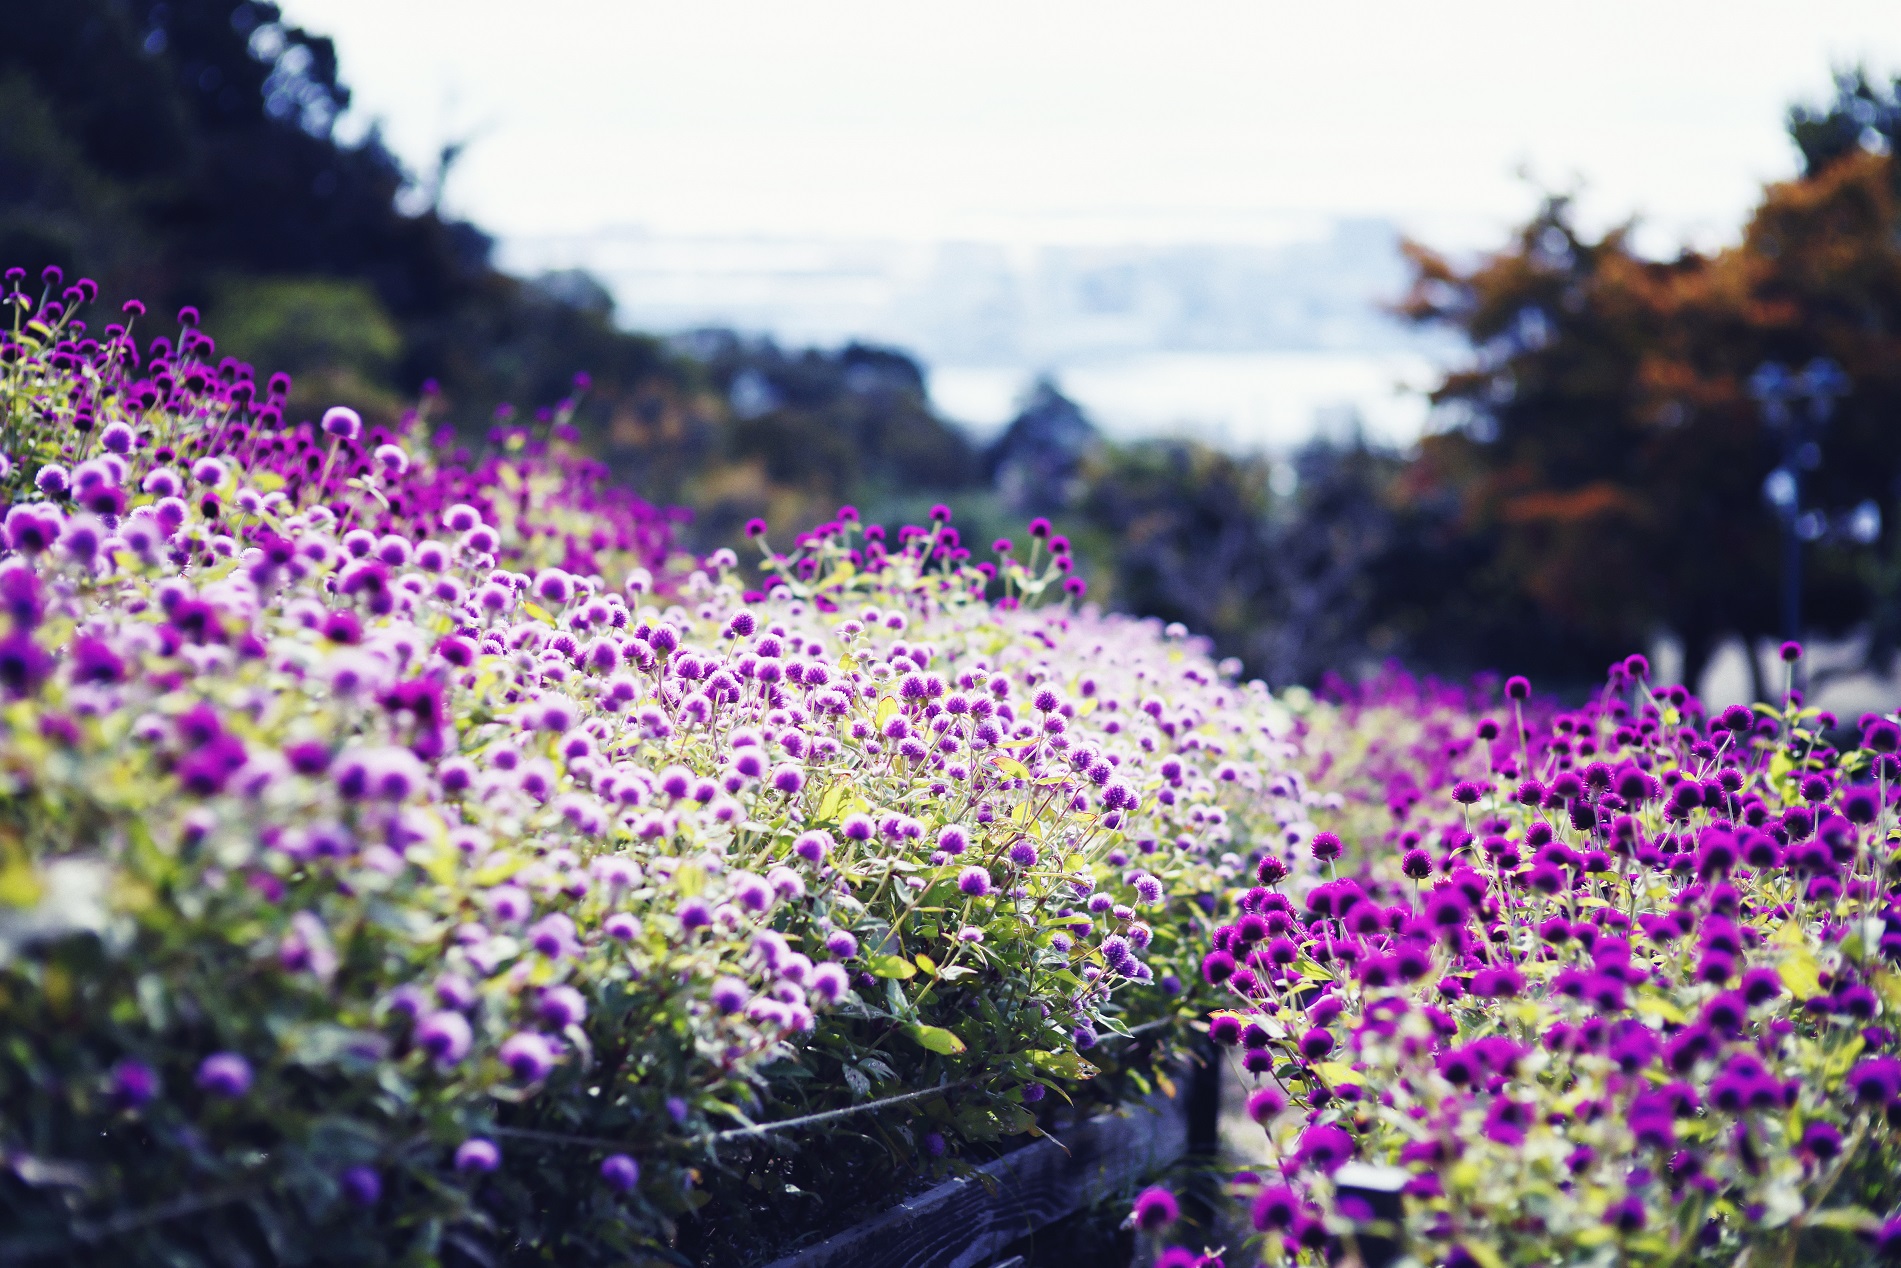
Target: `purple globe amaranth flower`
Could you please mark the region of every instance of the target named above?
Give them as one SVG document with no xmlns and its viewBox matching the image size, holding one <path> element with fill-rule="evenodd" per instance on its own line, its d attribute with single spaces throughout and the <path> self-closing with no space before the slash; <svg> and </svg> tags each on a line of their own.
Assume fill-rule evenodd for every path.
<svg viewBox="0 0 1901 1268">
<path fill-rule="evenodd" d="M 991 892 L 992 886 L 989 874 L 985 867 L 971 866 L 963 869 L 958 876 L 958 888 L 964 895 L 972 897 L 983 897 Z"/>
<path fill-rule="evenodd" d="M 335 406 L 326 411 L 321 420 L 321 428 L 324 434 L 338 440 L 354 440 L 360 434 L 362 426 L 361 417 L 354 410 L 341 406 Z"/>
<path fill-rule="evenodd" d="M 151 1102 L 158 1090 L 158 1080 L 156 1072 L 144 1062 L 127 1058 L 115 1064 L 110 1073 L 110 1095 L 115 1105 L 128 1109 L 138 1109 Z"/>
<path fill-rule="evenodd" d="M 338 1177 L 339 1189 L 352 1204 L 361 1207 L 374 1207 L 380 1199 L 382 1191 L 381 1177 L 374 1168 L 359 1165 L 347 1168 Z"/>
<path fill-rule="evenodd" d="M 729 1015 L 738 1013 L 744 1009 L 750 997 L 750 991 L 743 981 L 730 977 L 724 977 L 715 982 L 709 995 L 710 1000 L 717 1011 Z"/>
<path fill-rule="evenodd" d="M 498 1057 L 518 1080 L 529 1083 L 539 1082 L 551 1072 L 557 1060 L 555 1049 L 547 1037 L 536 1032 L 522 1031 L 510 1035 L 498 1049 Z"/>
<path fill-rule="evenodd" d="M 251 1066 L 242 1056 L 234 1053 L 220 1052 L 208 1056 L 201 1062 L 196 1077 L 197 1087 L 213 1095 L 228 1098 L 242 1097 L 250 1088 L 254 1078 Z"/>
<path fill-rule="evenodd" d="M 418 1047 L 440 1066 L 447 1067 L 457 1064 L 467 1056 L 473 1042 L 473 1032 L 468 1020 L 457 1011 L 440 1011 L 424 1017 L 416 1026 L 415 1041 Z"/>
<path fill-rule="evenodd" d="M 1867 1105 L 1884 1106 L 1901 1097 L 1901 1059 L 1887 1054 L 1862 1059 L 1848 1074 L 1845 1086 L 1854 1100 Z"/>
<path fill-rule="evenodd" d="M 1627 1236 L 1642 1231 L 1647 1222 L 1647 1213 L 1643 1201 L 1635 1195 L 1631 1195 L 1610 1204 L 1605 1211 L 1602 1221 Z"/>
<path fill-rule="evenodd" d="M 491 1173 L 499 1167 L 502 1153 L 492 1140 L 481 1137 L 472 1137 L 459 1144 L 454 1156 L 454 1166 L 457 1171 L 475 1173 Z"/>
<path fill-rule="evenodd" d="M 1303 1208 L 1303 1203 L 1293 1190 L 1283 1185 L 1263 1187 L 1254 1200 L 1251 1213 L 1253 1225 L 1258 1231 L 1283 1230 L 1289 1229 Z"/>
<path fill-rule="evenodd" d="M 1274 1087 L 1264 1087 L 1251 1094 L 1246 1103 L 1246 1111 L 1249 1117 L 1257 1123 L 1265 1123 L 1280 1114 L 1286 1107 L 1286 1098 Z"/>
<path fill-rule="evenodd" d="M 1345 1131 L 1335 1126 L 1323 1124 L 1310 1127 L 1302 1134 L 1298 1148 L 1298 1158 L 1302 1164 L 1330 1173 L 1346 1162 L 1354 1154 L 1353 1138 Z"/>
<path fill-rule="evenodd" d="M 1164 1230 L 1179 1220 L 1181 1213 L 1178 1201 L 1170 1191 L 1158 1186 L 1152 1186 L 1138 1194 L 1133 1205 L 1132 1218 L 1135 1226 L 1143 1232 L 1154 1233 Z"/>
<path fill-rule="evenodd" d="M 834 962 L 817 965 L 812 971 L 808 983 L 808 989 L 812 995 L 827 1004 L 836 1004 L 846 993 L 849 988 L 849 981 L 845 970 Z"/>
<path fill-rule="evenodd" d="M 617 1193 L 629 1193 L 637 1187 L 640 1175 L 638 1163 L 629 1155 L 618 1153 L 610 1155 L 602 1161 L 599 1169 L 601 1177 L 608 1187 Z"/>
<path fill-rule="evenodd" d="M 579 1024 L 587 1015 L 586 1003 L 580 992 L 569 986 L 556 986 L 545 990 L 537 1006 L 537 1015 L 544 1023 L 557 1029 Z"/>
</svg>

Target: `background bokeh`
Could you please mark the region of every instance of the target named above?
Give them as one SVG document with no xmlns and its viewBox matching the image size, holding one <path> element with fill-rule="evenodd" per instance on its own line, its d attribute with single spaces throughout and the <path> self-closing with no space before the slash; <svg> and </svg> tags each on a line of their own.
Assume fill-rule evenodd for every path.
<svg viewBox="0 0 1901 1268">
<path fill-rule="evenodd" d="M 529 17 L 479 6 L 235 3 L 231 0 L 17 0 L 0 15 L 0 259 L 97 277 L 107 297 L 200 306 L 222 353 L 295 375 L 295 417 L 341 401 L 391 421 L 433 383 L 442 415 L 476 439 L 499 413 L 530 416 L 591 375 L 577 418 L 585 443 L 651 501 L 681 507 L 680 540 L 697 551 L 734 543 L 748 517 L 803 527 L 850 501 L 875 520 L 915 519 L 944 499 L 976 545 L 1047 513 L 1074 538 L 1095 599 L 1196 627 L 1276 685 L 1358 675 L 1390 658 L 1446 675 L 1509 665 L 1579 688 L 1630 647 L 1649 647 L 1721 696 L 1760 688 L 1759 647 L 1787 632 L 1779 468 L 1801 475 L 1801 633 L 1827 644 L 1811 685 L 1869 702 L 1889 695 L 1901 610 L 1901 173 L 1895 81 L 1825 57 L 1882 48 L 1876 10 L 1710 8 L 1519 26 L 1465 5 L 1434 29 L 1366 26 L 1359 61 L 1338 43 L 1353 23 L 1216 10 L 1164 26 L 1113 5 L 1089 28 L 1070 10 L 928 28 L 846 8 L 792 20 L 745 7 L 697 19 L 569 2 Z M 1788 444 L 1749 385 L 1761 366 L 1838 366 L 1840 391 L 1792 402 L 1816 448 Z M 1249 357 L 1271 361 L 1272 404 L 1222 415 L 1223 380 Z M 355 64 L 375 86 L 355 109 L 344 70 Z"/>
</svg>

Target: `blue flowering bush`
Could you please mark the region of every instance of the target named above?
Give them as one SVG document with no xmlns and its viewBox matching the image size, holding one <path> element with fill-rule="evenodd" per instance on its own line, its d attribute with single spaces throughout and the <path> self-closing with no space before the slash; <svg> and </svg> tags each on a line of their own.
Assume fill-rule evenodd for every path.
<svg viewBox="0 0 1901 1268">
<path fill-rule="evenodd" d="M 1071 1097 L 1123 1034 L 1197 1014 L 1208 990 L 1196 971 L 1217 895 L 1244 876 L 1243 857 L 1310 834 L 1319 797 L 1293 768 L 1290 714 L 1176 629 L 1081 610 L 1063 541 L 1033 524 L 1030 548 L 975 565 L 943 512 L 889 540 L 848 511 L 780 553 L 762 543 L 763 587 L 748 588 L 733 554 L 670 558 L 665 516 L 615 488 L 552 429 L 503 431 L 472 455 L 413 416 L 379 429 L 338 408 L 316 425 L 284 423 L 282 377 L 261 386 L 182 314 L 182 335 L 139 342 L 137 306 L 93 335 L 82 318 L 88 284 L 28 296 L 13 272 L 0 347 L 0 621 L 0 1251 L 72 1263 L 680 1258 L 681 1227 L 749 1199 L 732 1147 L 753 1125 L 891 1101 L 881 1132 L 894 1172 L 922 1175 L 946 1152 L 1034 1132 L 1048 1088 Z"/>
<path fill-rule="evenodd" d="M 1709 710 L 1681 687 L 1653 688 L 1644 658 L 1631 657 L 1593 701 L 1572 712 L 1534 705 L 1525 679 L 1512 679 L 1489 717 L 1455 695 L 1393 676 L 1302 724 L 1303 765 L 1355 793 L 1300 850 L 1264 853 L 1201 963 L 1206 980 L 1231 993 L 1210 1024 L 1247 1087 L 1261 1165 L 1236 1179 L 1268 1262 L 1333 1262 L 1360 1238 L 1400 1236 L 1417 1262 L 1446 1265 L 1855 1263 L 1901 1259 L 1901 1070 L 1893 1019 L 1901 1004 L 1901 901 L 1897 901 L 1901 724 L 1871 715 L 1846 728 L 1790 688 L 1781 704 Z M 1405 1191 L 1400 1225 L 1373 1214 L 1383 1178 L 1358 1164 L 1396 1168 Z M 1219 1264 L 1219 1255 L 1175 1246 L 1160 1261 L 1179 1267 Z"/>
</svg>

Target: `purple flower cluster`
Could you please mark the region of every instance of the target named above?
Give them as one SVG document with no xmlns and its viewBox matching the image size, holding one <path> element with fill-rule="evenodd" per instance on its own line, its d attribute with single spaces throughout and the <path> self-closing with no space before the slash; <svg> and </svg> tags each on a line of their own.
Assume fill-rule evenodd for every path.
<svg viewBox="0 0 1901 1268">
<path fill-rule="evenodd" d="M 150 1172 L 160 1186 L 216 1154 L 234 1178 L 269 1188 L 283 1169 L 321 1170 L 363 1212 L 482 1185 L 498 1169 L 531 1184 L 546 1134 L 510 1135 L 545 1114 L 567 1136 L 630 1142 L 593 1165 L 608 1196 L 678 1185 L 711 1124 L 754 1096 L 772 1065 L 808 1044 L 878 1053 L 876 1067 L 924 1085 L 1008 1071 L 963 1095 L 1021 1113 L 1087 1047 L 1179 1008 L 1201 896 L 1235 881 L 1252 842 L 1300 834 L 1316 799 L 1294 772 L 1291 715 L 1258 684 L 1241 684 L 1182 631 L 1081 609 L 1066 542 L 1033 524 L 1025 553 L 973 564 L 944 510 L 888 536 L 846 508 L 783 555 L 766 548 L 767 590 L 747 592 L 730 551 L 659 577 L 666 523 L 556 441 L 505 430 L 482 459 L 424 443 L 420 418 L 386 430 L 335 409 L 313 426 L 284 425 L 281 381 L 261 388 L 196 330 L 141 345 L 122 324 L 95 338 L 55 299 L 0 341 L 1 688 L 8 695 L 0 758 L 24 848 L 36 961 L 0 965 L 10 1011 L 0 1030 L 31 1071 L 58 1071 L 32 1104 L 58 1106 L 71 1157 L 114 1168 L 114 1131 L 164 1119 L 180 1165 Z M 379 1143 L 332 1158 L 294 1125 L 347 1114 Z M 602 1202 L 598 1219 L 648 1220 L 644 1205 Z M 806 1105 L 858 1097 L 847 1084 L 800 1091 Z M 422 1184 L 386 1183 L 392 1167 L 432 1172 Z M 22 1104 L 0 1103 L 0 1124 L 35 1121 Z M 609 1061 L 644 1074 L 603 1079 Z"/>
<path fill-rule="evenodd" d="M 1743 1246 L 1826 1202 L 1851 1164 L 1891 1178 L 1901 1126 L 1901 1070 L 1893 1019 L 1901 1004 L 1901 870 L 1896 861 L 1901 727 L 1870 716 L 1847 730 L 1861 743 L 1838 751 L 1839 722 L 1790 692 L 1782 707 L 1708 709 L 1682 687 L 1653 688 L 1642 658 L 1632 657 L 1588 705 L 1564 713 L 1533 705 L 1520 679 L 1493 716 L 1475 716 L 1474 702 L 1389 681 L 1309 720 L 1307 763 L 1328 766 L 1340 830 L 1310 836 L 1314 864 L 1269 852 L 1204 955 L 1202 974 L 1233 997 L 1211 1026 L 1250 1084 L 1271 1175 L 1252 1188 L 1254 1225 L 1285 1252 L 1327 1249 L 1356 1218 L 1327 1177 L 1349 1159 L 1407 1171 L 1407 1225 L 1415 1247 L 1443 1262 L 1574 1262 L 1613 1242 L 1624 1261 L 1732 1262 Z M 1378 738 L 1338 764 L 1345 716 L 1355 730 Z"/>
</svg>

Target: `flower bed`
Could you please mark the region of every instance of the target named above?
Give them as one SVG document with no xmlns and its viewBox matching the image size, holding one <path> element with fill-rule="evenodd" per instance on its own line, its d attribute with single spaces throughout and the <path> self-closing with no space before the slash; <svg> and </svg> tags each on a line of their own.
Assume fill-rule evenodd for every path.
<svg viewBox="0 0 1901 1268">
<path fill-rule="evenodd" d="M 1333 1259 L 1356 1237 L 1402 1238 L 1418 1261 L 1438 1264 L 1859 1262 L 1900 1257 L 1901 1071 L 1892 1019 L 1901 1002 L 1896 806 L 1901 725 L 1871 716 L 1846 731 L 1789 690 L 1784 705 L 1707 710 L 1681 687 L 1652 688 L 1643 658 L 1631 657 L 1587 706 L 1527 723 L 1529 685 L 1515 678 L 1490 718 L 1398 680 L 1374 686 L 1309 734 L 1308 762 L 1331 762 L 1331 779 L 1365 794 L 1341 807 L 1358 849 L 1323 831 L 1299 854 L 1269 854 L 1203 960 L 1204 975 L 1232 993 L 1212 1025 L 1248 1081 L 1264 1166 L 1237 1181 L 1269 1259 Z M 1406 1195 L 1399 1229 L 1373 1216 L 1364 1163 L 1400 1169 Z M 1203 1262 L 1184 1249 L 1165 1262 Z"/>
<path fill-rule="evenodd" d="M 1029 547 L 974 566 L 944 514 L 889 541 L 848 514 L 765 559 L 766 593 L 746 592 L 731 553 L 670 570 L 664 517 L 615 490 L 561 438 L 508 430 L 479 456 L 426 440 L 421 420 L 370 430 L 345 409 L 292 428 L 281 421 L 282 379 L 260 385 L 194 329 L 141 344 L 123 322 L 91 334 L 75 314 L 90 294 L 49 291 L 6 299 L 17 319 L 0 348 L 0 484 L 4 485 L 0 874 L 0 1253 L 77 1261 L 559 1257 L 565 1262 L 658 1255 L 776 1195 L 751 1146 L 794 1119 L 809 1149 L 824 1131 L 874 1135 L 889 1176 L 929 1177 L 961 1152 L 1034 1132 L 1048 1091 L 1075 1097 L 1105 1051 L 1142 1050 L 1123 1075 L 1139 1093 L 1170 1046 L 1103 1043 L 1109 1036 L 1198 1012 L 1198 952 L 1242 855 L 1305 827 L 1312 796 L 1291 769 L 1287 712 L 1175 630 L 1077 609 L 1062 542 L 1035 524 Z"/>
</svg>

